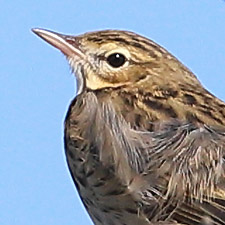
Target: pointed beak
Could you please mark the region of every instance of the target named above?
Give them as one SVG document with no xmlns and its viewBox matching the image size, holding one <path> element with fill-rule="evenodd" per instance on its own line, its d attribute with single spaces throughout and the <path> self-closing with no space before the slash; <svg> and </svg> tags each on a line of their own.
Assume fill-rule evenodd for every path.
<svg viewBox="0 0 225 225">
<path fill-rule="evenodd" d="M 36 28 L 31 30 L 33 31 L 33 32 L 47 42 L 53 46 L 58 49 L 64 54 L 68 57 L 71 57 L 75 55 L 81 58 L 85 58 L 85 57 L 84 53 L 80 50 L 78 41 L 77 41 L 76 37 L 67 35 L 60 34 L 55 32 L 43 29 Z"/>
</svg>

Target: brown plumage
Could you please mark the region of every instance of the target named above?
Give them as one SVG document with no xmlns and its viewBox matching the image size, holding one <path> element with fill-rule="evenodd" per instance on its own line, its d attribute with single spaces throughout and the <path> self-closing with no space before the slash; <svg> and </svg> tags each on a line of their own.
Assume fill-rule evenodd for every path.
<svg viewBox="0 0 225 225">
<path fill-rule="evenodd" d="M 67 58 L 72 69 L 77 78 L 78 88 L 77 95 L 70 105 L 65 122 L 65 150 L 70 171 L 81 198 L 95 225 L 120 225 L 179 224 L 198 225 L 225 224 L 225 164 L 224 160 L 225 152 L 225 103 L 211 94 L 200 84 L 195 75 L 164 49 L 150 40 L 131 32 L 112 30 L 93 32 L 78 36 L 68 36 L 41 29 L 33 29 L 36 34 L 63 52 Z"/>
</svg>

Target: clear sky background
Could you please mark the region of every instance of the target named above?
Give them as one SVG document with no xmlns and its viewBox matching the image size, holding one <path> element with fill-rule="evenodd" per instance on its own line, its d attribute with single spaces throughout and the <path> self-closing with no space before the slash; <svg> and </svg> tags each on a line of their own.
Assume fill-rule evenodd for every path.
<svg viewBox="0 0 225 225">
<path fill-rule="evenodd" d="M 65 160 L 63 145 L 63 122 L 68 105 L 75 94 L 74 78 L 70 73 L 69 67 L 64 57 L 61 53 L 44 42 L 29 30 L 34 27 L 48 28 L 59 32 L 71 34 L 78 34 L 89 31 L 109 28 L 131 30 L 153 39 L 167 49 L 176 56 L 197 75 L 203 84 L 212 92 L 225 101 L 225 2 L 221 0 L 126 0 L 65 0 L 61 1 L 49 0 L 32 1 L 28 0 L 6 1 L 0 0 L 0 130 L 0 225 L 90 225 L 92 224 L 80 201 L 69 174 Z"/>
</svg>

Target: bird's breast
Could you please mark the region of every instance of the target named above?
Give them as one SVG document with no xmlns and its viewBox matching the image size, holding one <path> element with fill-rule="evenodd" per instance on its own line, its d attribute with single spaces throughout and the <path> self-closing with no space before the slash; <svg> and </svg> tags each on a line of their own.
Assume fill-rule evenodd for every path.
<svg viewBox="0 0 225 225">
<path fill-rule="evenodd" d="M 95 224 L 123 225 L 121 224 L 137 225 L 135 224 L 145 225 L 150 224 L 144 215 L 138 215 L 138 208 L 137 203 L 131 194 L 128 193 L 126 184 L 130 178 L 128 177 L 129 171 L 124 175 L 127 172 L 120 171 L 121 178 L 116 176 L 116 166 L 113 162 L 113 158 L 111 154 L 113 150 L 112 145 L 114 145 L 110 132 L 104 127 L 101 120 L 99 119 L 97 109 L 98 111 L 97 104 L 92 98 L 82 99 L 77 98 L 71 104 L 65 122 L 65 131 L 64 135 L 66 156 L 70 172 L 74 181 L 81 198 Z M 119 167 L 126 168 L 127 166 L 125 162 L 118 166 Z M 118 157 L 122 160 L 122 155 Z M 99 144 L 100 141 L 103 145 Z"/>
</svg>

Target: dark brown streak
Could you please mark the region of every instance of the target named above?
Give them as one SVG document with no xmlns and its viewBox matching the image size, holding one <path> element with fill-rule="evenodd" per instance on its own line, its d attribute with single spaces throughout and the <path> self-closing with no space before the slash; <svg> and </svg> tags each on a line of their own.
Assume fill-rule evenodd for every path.
<svg viewBox="0 0 225 225">
<path fill-rule="evenodd" d="M 185 102 L 186 104 L 191 105 L 196 105 L 198 103 L 196 99 L 193 95 L 189 94 L 185 93 L 187 94 L 184 94 Z"/>
<path fill-rule="evenodd" d="M 138 40 L 137 42 L 129 41 L 129 39 L 126 39 L 122 37 L 112 37 L 111 35 L 107 37 L 109 38 L 94 37 L 90 37 L 89 36 L 88 41 L 92 41 L 97 43 L 100 44 L 107 41 L 108 42 L 112 41 L 117 42 L 120 44 L 122 43 L 123 44 L 127 46 L 131 46 L 137 48 L 142 49 L 142 50 L 147 52 L 150 56 L 154 58 L 158 58 L 158 57 L 154 52 L 159 52 L 164 53 L 160 51 L 160 48 L 154 45 L 149 42 L 147 42 L 146 40 L 145 45 L 141 44 Z M 154 51 L 153 50 L 154 48 Z"/>
<path fill-rule="evenodd" d="M 158 101 L 147 99 L 145 99 L 143 100 L 144 104 L 145 104 L 152 109 L 157 111 L 162 112 L 167 115 L 171 117 L 172 118 L 177 118 L 178 115 L 177 114 L 173 109 L 171 106 L 166 106 Z"/>
<path fill-rule="evenodd" d="M 155 52 L 151 49 L 147 47 L 152 47 L 152 46 L 148 44 L 149 45 L 142 45 L 142 44 L 138 42 L 134 42 L 127 40 L 123 38 L 110 38 L 108 39 L 107 38 L 107 42 L 109 40 L 110 41 L 114 41 L 116 42 L 125 44 L 126 46 L 130 46 L 141 49 L 142 50 L 148 52 L 149 55 L 154 58 L 158 58 L 158 56 L 154 53 Z M 154 46 L 155 51 L 157 51 L 158 53 L 159 49 L 160 48 L 157 48 Z"/>
<path fill-rule="evenodd" d="M 199 109 L 200 113 L 201 112 L 210 119 L 212 119 L 212 118 L 216 121 L 221 124 L 223 124 L 223 121 L 219 118 L 215 117 L 215 116 L 211 111 L 207 110 Z"/>
<path fill-rule="evenodd" d="M 134 42 L 136 42 L 140 43 L 141 42 L 145 44 L 150 46 L 158 51 L 163 54 L 164 52 L 159 49 L 159 46 L 151 42 L 151 40 L 146 40 L 146 39 L 142 37 L 143 38 L 138 38 L 134 36 L 131 37 Z"/>
</svg>

